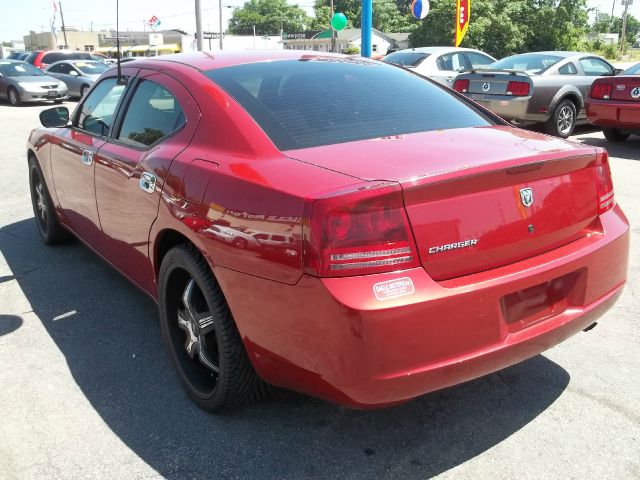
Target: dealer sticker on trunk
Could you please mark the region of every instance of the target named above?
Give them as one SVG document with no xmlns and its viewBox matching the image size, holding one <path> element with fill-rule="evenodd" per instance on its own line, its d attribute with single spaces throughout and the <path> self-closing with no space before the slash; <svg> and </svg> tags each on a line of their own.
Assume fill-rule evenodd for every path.
<svg viewBox="0 0 640 480">
<path fill-rule="evenodd" d="M 382 301 L 396 298 L 407 295 L 413 294 L 415 290 L 413 282 L 409 277 L 402 278 L 376 283 L 373 287 L 374 294 L 378 300 Z"/>
</svg>

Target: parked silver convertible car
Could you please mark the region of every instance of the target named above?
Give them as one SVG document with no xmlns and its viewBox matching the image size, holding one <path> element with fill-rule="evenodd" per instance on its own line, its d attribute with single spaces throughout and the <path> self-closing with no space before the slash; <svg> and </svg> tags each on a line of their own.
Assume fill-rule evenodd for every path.
<svg viewBox="0 0 640 480">
<path fill-rule="evenodd" d="M 68 90 L 66 85 L 62 82 L 56 79 L 46 75 L 40 70 L 32 65 L 22 61 L 12 60 L 0 60 L 0 98 L 8 99 L 10 104 L 16 106 L 24 102 L 35 102 L 47 100 L 52 100 L 57 103 L 67 98 Z"/>
<path fill-rule="evenodd" d="M 565 138 L 573 132 L 576 123 L 587 123 L 584 107 L 589 89 L 595 79 L 602 76 L 613 76 L 620 72 L 602 58 L 588 53 L 553 51 L 522 54 L 505 58 L 486 67 L 458 75 L 454 83 L 454 89 L 462 93 L 507 120 L 520 124 L 543 123 L 547 133 Z"/>
</svg>

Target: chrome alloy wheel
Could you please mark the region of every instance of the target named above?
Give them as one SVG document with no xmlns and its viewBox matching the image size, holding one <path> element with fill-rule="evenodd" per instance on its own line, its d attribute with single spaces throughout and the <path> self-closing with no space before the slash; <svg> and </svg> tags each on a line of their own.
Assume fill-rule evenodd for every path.
<svg viewBox="0 0 640 480">
<path fill-rule="evenodd" d="M 215 331 L 215 324 L 213 316 L 208 311 L 202 312 L 198 312 L 194 303 L 194 297 L 195 281 L 192 277 L 188 282 L 182 296 L 182 300 L 183 308 L 178 310 L 178 325 L 185 333 L 186 337 L 184 347 L 189 357 L 193 360 L 197 357 L 199 362 L 204 366 L 217 374 L 219 373 L 219 367 L 216 361 L 206 347 L 207 343 L 206 336 Z"/>
<path fill-rule="evenodd" d="M 180 295 L 175 301 L 174 325 L 171 329 L 172 342 L 175 353 L 183 374 L 192 386 L 203 397 L 209 397 L 215 393 L 220 373 L 220 364 L 215 317 L 211 312 L 203 295 L 195 280 L 184 271 L 180 271 L 177 277 L 182 279 L 176 293 Z"/>
<path fill-rule="evenodd" d="M 37 223 L 43 234 L 47 233 L 49 222 L 49 214 L 45 188 L 41 178 L 39 174 L 34 172 L 32 179 L 32 187 L 33 191 L 32 200 Z"/>
<path fill-rule="evenodd" d="M 558 114 L 557 121 L 557 126 L 558 130 L 562 135 L 566 135 L 570 132 L 573 127 L 575 121 L 574 116 L 574 110 L 568 105 L 564 105 Z"/>
</svg>

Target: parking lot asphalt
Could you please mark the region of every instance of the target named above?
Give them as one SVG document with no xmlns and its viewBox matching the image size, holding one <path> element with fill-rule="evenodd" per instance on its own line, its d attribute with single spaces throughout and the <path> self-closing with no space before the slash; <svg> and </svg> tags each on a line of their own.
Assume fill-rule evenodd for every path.
<svg viewBox="0 0 640 480">
<path fill-rule="evenodd" d="M 607 313 L 594 330 L 578 335 L 542 355 L 498 373 L 385 410 L 359 412 L 279 389 L 267 401 L 218 416 L 200 411 L 181 390 L 163 346 L 155 304 L 78 242 L 55 248 L 45 247 L 38 239 L 29 198 L 25 142 L 30 129 L 38 126 L 38 113 L 49 105 L 14 108 L 0 103 L 0 479 L 84 478 L 149 478 L 370 479 L 375 478 L 530 479 L 639 479 L 640 469 L 640 136 L 618 146 L 607 143 L 600 132 L 583 128 L 573 140 L 609 148 L 617 198 L 632 223 L 631 261 L 627 288 L 614 308 Z"/>
</svg>

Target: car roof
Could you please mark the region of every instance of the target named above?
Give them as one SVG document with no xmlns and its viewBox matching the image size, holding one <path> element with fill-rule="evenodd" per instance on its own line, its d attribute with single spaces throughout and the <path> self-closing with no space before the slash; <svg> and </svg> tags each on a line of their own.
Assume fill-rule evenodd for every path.
<svg viewBox="0 0 640 480">
<path fill-rule="evenodd" d="M 75 58 L 73 59 L 66 59 L 57 61 L 51 64 L 50 65 L 50 66 L 54 66 L 54 65 L 66 63 L 70 64 L 83 63 L 91 63 L 102 64 L 102 62 L 96 60 L 82 59 Z"/>
<path fill-rule="evenodd" d="M 436 54 L 434 53 L 441 53 L 461 51 L 473 51 L 483 53 L 480 50 L 467 48 L 447 46 L 431 46 L 429 47 L 421 47 L 399 50 L 393 53 L 409 52 L 426 53 Z"/>
<path fill-rule="evenodd" d="M 336 58 L 357 58 L 346 55 L 313 51 L 289 50 L 247 50 L 243 51 L 201 52 L 180 53 L 147 58 L 126 62 L 127 67 L 162 68 L 172 63 L 185 65 L 201 71 L 260 62 L 284 60 L 304 60 Z M 359 57 L 357 61 L 379 63 L 373 60 Z"/>
<path fill-rule="evenodd" d="M 0 59 L 0 63 L 20 63 L 18 64 L 28 63 L 26 62 L 21 60 L 11 59 Z"/>
<path fill-rule="evenodd" d="M 568 58 L 578 56 L 599 56 L 588 52 L 562 51 L 541 51 L 537 52 L 528 52 L 520 54 L 515 54 L 511 56 L 522 55 L 551 55 L 560 57 L 564 58 Z"/>
</svg>

